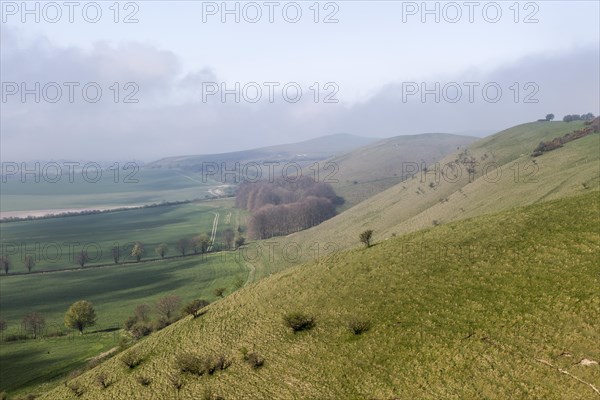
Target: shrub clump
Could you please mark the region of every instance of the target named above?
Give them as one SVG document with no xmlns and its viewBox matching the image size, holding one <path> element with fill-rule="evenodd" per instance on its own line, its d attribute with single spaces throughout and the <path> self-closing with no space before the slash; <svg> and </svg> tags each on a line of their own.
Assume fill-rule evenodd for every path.
<svg viewBox="0 0 600 400">
<path fill-rule="evenodd" d="M 220 370 L 225 370 L 231 365 L 231 361 L 226 356 L 222 354 L 215 356 L 210 355 L 208 356 L 202 356 L 190 353 L 181 353 L 176 360 L 176 366 L 181 372 L 185 372 L 200 376 L 206 374 L 211 375 Z"/>
<path fill-rule="evenodd" d="M 194 319 L 195 318 L 202 314 L 202 312 L 203 308 L 210 304 L 208 301 L 200 299 L 195 299 L 186 305 L 183 309 L 183 313 L 186 315 L 192 315 Z"/>
<path fill-rule="evenodd" d="M 140 353 L 137 351 L 133 350 L 126 353 L 121 357 L 121 361 L 130 369 L 133 369 L 140 365 L 142 361 L 142 357 Z"/>
<path fill-rule="evenodd" d="M 183 381 L 179 370 L 169 374 L 168 376 L 168 380 L 171 385 L 178 391 L 183 387 Z"/>
<path fill-rule="evenodd" d="M 315 321 L 313 317 L 300 312 L 292 312 L 284 315 L 284 320 L 285 324 L 295 332 L 303 331 L 312 329 L 315 325 Z"/>
<path fill-rule="evenodd" d="M 371 322 L 365 319 L 357 318 L 353 318 L 348 321 L 347 327 L 353 334 L 358 335 L 360 335 L 368 331 L 371 327 Z"/>
<path fill-rule="evenodd" d="M 100 388 L 104 389 L 108 387 L 111 383 L 106 373 L 100 373 L 96 378 L 96 382 Z"/>
<path fill-rule="evenodd" d="M 149 335 L 153 331 L 152 326 L 148 323 L 138 322 L 131 327 L 129 331 L 133 338 L 137 340 L 141 338 Z"/>
<path fill-rule="evenodd" d="M 165 328 L 170 325 L 170 321 L 162 317 L 159 317 L 154 323 L 154 330 L 157 331 L 161 330 Z"/>
<path fill-rule="evenodd" d="M 28 338 L 28 336 L 23 334 L 8 334 L 4 339 L 5 342 L 10 342 L 23 340 L 27 340 Z"/>
<path fill-rule="evenodd" d="M 373 230 L 368 229 L 370 230 L 366 230 L 359 234 L 359 238 L 360 242 L 364 244 L 367 248 L 371 246 L 372 242 Z"/>
<path fill-rule="evenodd" d="M 206 388 L 203 394 L 202 399 L 203 400 L 226 400 L 222 396 L 214 394 L 210 388 Z"/>
<path fill-rule="evenodd" d="M 151 379 L 145 376 L 139 376 L 135 378 L 137 379 L 136 380 L 140 385 L 145 386 L 149 386 L 151 382 Z"/>
<path fill-rule="evenodd" d="M 79 397 L 83 395 L 84 393 L 84 389 L 79 382 L 70 382 L 67 386 L 76 397 Z"/>
<path fill-rule="evenodd" d="M 250 353 L 245 356 L 245 360 L 253 369 L 257 369 L 263 366 L 265 361 L 264 358 L 257 353 L 255 352 L 251 352 L 253 353 Z"/>
</svg>

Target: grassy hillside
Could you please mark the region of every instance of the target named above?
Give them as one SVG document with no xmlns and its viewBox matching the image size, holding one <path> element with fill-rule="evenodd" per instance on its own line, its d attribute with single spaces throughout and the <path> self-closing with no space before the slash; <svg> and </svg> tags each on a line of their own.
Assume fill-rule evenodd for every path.
<svg viewBox="0 0 600 400">
<path fill-rule="evenodd" d="M 600 367 L 582 360 L 599 361 L 600 281 L 597 264 L 600 248 L 599 191 L 443 225 L 381 242 L 370 248 L 341 252 L 315 263 L 292 268 L 245 288 L 208 307 L 203 317 L 184 319 L 69 383 L 82 385 L 82 399 L 214 398 L 235 399 L 264 398 L 292 399 L 493 398 L 574 399 L 593 398 L 600 387 Z M 232 362 L 230 368 L 207 375 L 180 374 L 182 385 L 178 391 L 168 378 L 177 372 L 176 358 L 182 353 L 206 355 L 224 354 Z M 282 322 L 283 315 L 296 309 L 315 318 L 315 328 L 294 334 Z M 254 370 L 242 360 L 238 350 L 244 347 L 264 357 L 264 366 Z M 353 335 L 346 327 L 351 319 L 368 320 L 372 328 L 361 335 Z M 40 398 L 67 399 L 76 397 L 68 387 L 62 386 Z M 128 354 L 139 354 L 142 364 L 131 370 L 122 361 Z M 111 384 L 103 390 L 95 381 L 103 373 Z"/>
<path fill-rule="evenodd" d="M 311 248 L 325 244 L 330 248 L 340 249 L 358 246 L 358 234 L 367 229 L 373 229 L 376 240 L 382 239 L 449 222 L 515 207 L 587 192 L 598 188 L 600 181 L 600 135 L 596 134 L 568 143 L 564 146 L 534 159 L 529 155 L 540 141 L 553 138 L 583 127 L 583 122 L 536 122 L 517 126 L 478 141 L 468 147 L 466 157 L 473 157 L 477 162 L 474 175 L 467 171 L 467 164 L 460 162 L 465 156 L 464 150 L 460 150 L 442 159 L 438 164 L 439 176 L 435 176 L 435 165 L 430 165 L 427 174 L 417 174 L 414 178 L 396 185 L 376 195 L 316 227 L 286 237 L 272 239 L 276 244 L 260 242 L 254 244 L 265 248 L 269 246 L 281 249 L 291 246 L 300 247 L 303 261 L 314 257 Z M 290 257 L 285 257 L 282 251 L 276 251 L 271 259 L 256 263 L 257 277 L 266 276 L 298 261 Z"/>
<path fill-rule="evenodd" d="M 329 182 L 335 180 L 334 187 L 337 193 L 346 200 L 345 207 L 346 209 L 402 181 L 403 169 L 403 164 L 410 163 L 415 163 L 419 165 L 423 162 L 429 164 L 439 160 L 445 156 L 475 141 L 474 137 L 437 133 L 432 134 L 406 135 L 381 140 L 340 156 L 327 160 L 337 166 L 335 171 L 329 166 L 323 163 L 323 167 L 330 167 L 320 171 L 320 179 Z M 313 171 L 307 171 L 308 175 Z"/>
</svg>

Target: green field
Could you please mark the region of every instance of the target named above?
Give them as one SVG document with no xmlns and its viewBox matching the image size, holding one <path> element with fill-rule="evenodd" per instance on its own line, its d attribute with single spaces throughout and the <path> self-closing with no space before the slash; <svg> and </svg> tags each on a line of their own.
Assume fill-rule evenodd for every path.
<svg viewBox="0 0 600 400">
<path fill-rule="evenodd" d="M 111 248 L 116 245 L 121 249 L 122 261 L 135 261 L 130 255 L 132 242 L 140 242 L 144 245 L 145 253 L 142 259 L 158 258 L 154 248 L 161 243 L 167 243 L 169 247 L 168 256 L 180 255 L 175 245 L 182 238 L 189 239 L 202 233 L 211 233 L 216 213 L 220 215 L 217 229 L 216 244 L 222 243 L 221 233 L 225 229 L 237 230 L 238 210 L 234 208 L 232 200 L 212 200 L 173 206 L 164 206 L 88 215 L 4 223 L 0 224 L 2 253 L 10 255 L 13 266 L 10 272 L 26 272 L 23 262 L 25 254 L 32 254 L 36 259 L 35 271 L 78 267 L 76 257 L 83 248 L 87 249 L 90 259 L 88 265 L 113 264 Z"/>
<path fill-rule="evenodd" d="M 338 253 L 316 263 L 294 267 L 245 288 L 209 306 L 206 314 L 196 319 L 187 318 L 155 334 L 127 351 L 140 353 L 143 362 L 132 371 L 121 362 L 121 354 L 73 380 L 83 387 L 85 399 L 198 398 L 209 391 L 226 399 L 270 398 L 369 399 L 413 398 L 428 399 L 501 398 L 564 399 L 594 398 L 600 383 L 599 365 L 586 365 L 585 360 L 600 360 L 598 322 L 600 318 L 598 259 L 600 248 L 599 191 L 455 222 L 378 243 L 370 248 Z M 227 370 L 201 376 L 181 372 L 182 386 L 178 393 L 167 377 L 178 371 L 176 357 L 183 353 L 225 355 L 233 362 Z M 316 322 L 314 329 L 294 334 L 281 320 L 287 312 L 298 310 L 312 316 Z M 239 351 L 243 347 L 260 354 L 266 360 L 261 368 L 253 369 L 243 361 Z M 365 334 L 353 335 L 346 326 L 351 319 L 369 320 L 371 328 Z M 64 399 L 74 396 L 68 388 L 61 385 L 41 398 Z M 105 373 L 113 383 L 103 390 L 94 381 L 100 373 Z M 151 382 L 146 387 L 137 382 L 141 376 Z M 450 249 L 439 256 L 437 249 Z M 468 254 L 459 249 L 472 249 Z"/>
<path fill-rule="evenodd" d="M 145 303 L 151 305 L 158 299 L 169 294 L 177 294 L 185 302 L 195 298 L 215 299 L 212 290 L 217 287 L 227 288 L 227 294 L 233 290 L 233 283 L 238 279 L 247 280 L 248 270 L 242 262 L 236 262 L 234 257 L 225 257 L 219 254 L 193 256 L 187 258 L 93 269 L 19 276 L 3 276 L 0 280 L 0 317 L 8 322 L 8 327 L 3 336 L 20 332 L 20 321 L 25 314 L 32 311 L 40 312 L 46 317 L 47 333 L 65 330 L 62 321 L 67 308 L 75 301 L 86 299 L 94 304 L 98 317 L 96 329 L 106 329 L 120 326 L 137 305 Z M 116 345 L 114 335 L 91 335 L 99 338 L 98 342 L 92 339 L 72 340 L 68 338 L 45 339 L 11 343 L 3 343 L 0 347 L 0 388 L 10 392 L 17 390 L 21 392 L 30 390 L 31 386 L 56 378 L 68 371 L 80 366 L 85 359 Z M 50 352 L 50 356 L 39 357 L 31 355 L 42 354 L 40 348 Z"/>
<path fill-rule="evenodd" d="M 62 378 L 75 369 L 83 367 L 94 357 L 103 352 L 108 351 L 118 345 L 120 335 L 119 331 L 109 333 L 97 333 L 80 336 L 76 335 L 65 337 L 37 340 L 31 340 L 5 344 L 0 347 L 0 380 L 2 384 L 2 389 L 11 394 L 19 394 L 40 393 L 51 389 L 57 384 L 57 380 Z"/>
<path fill-rule="evenodd" d="M 11 254 L 11 273 L 23 273 L 21 249 L 36 256 L 37 261 L 33 271 L 50 271 L 65 268 L 72 270 L 0 277 L 0 318 L 8 321 L 8 328 L 2 336 L 21 333 L 20 322 L 24 315 L 32 311 L 41 312 L 46 318 L 45 335 L 65 330 L 62 319 L 69 305 L 78 300 L 85 299 L 93 303 L 98 313 L 97 330 L 119 327 L 137 305 L 144 303 L 151 305 L 158 299 L 174 292 L 185 302 L 198 297 L 214 300 L 213 289 L 219 287 L 227 288 L 227 293 L 231 292 L 235 281 L 249 279 L 249 271 L 242 259 L 221 254 L 192 255 L 192 250 L 187 251 L 188 256 L 181 258 L 176 244 L 180 238 L 188 239 L 201 233 L 211 233 L 216 214 L 220 214 L 215 239 L 216 249 L 222 244 L 222 231 L 229 228 L 235 231 L 244 221 L 244 214 L 232 207 L 232 200 L 224 199 L 89 215 L 7 223 L 0 224 L 4 253 Z M 98 333 L 74 341 L 65 337 L 4 343 L 0 347 L 0 388 L 10 392 L 25 393 L 41 389 L 37 385 L 63 377 L 66 373 L 83 365 L 86 359 L 114 347 L 120 333 L 116 336 Z M 117 243 L 122 249 L 122 253 L 129 251 L 133 240 L 144 243 L 146 253 L 139 264 L 126 254 L 118 265 L 113 264 L 111 249 Z M 80 270 L 73 260 L 73 248 L 80 250 L 86 244 L 91 257 L 101 255 Z M 154 248 L 163 241 L 170 246 L 166 260 L 158 260 Z M 60 258 L 57 254 L 56 248 L 63 250 Z M 49 354 L 43 357 L 33 355 Z"/>
<path fill-rule="evenodd" d="M 164 201 L 176 201 L 202 199 L 209 194 L 209 189 L 219 185 L 219 183 L 205 179 L 199 174 L 175 169 L 143 168 L 134 173 L 132 169 L 119 171 L 119 176 L 112 170 L 104 170 L 97 179 L 92 168 L 85 176 L 80 172 L 74 172 L 71 179 L 67 166 L 58 163 L 63 170 L 59 180 L 52 169 L 48 168 L 46 173 L 42 172 L 45 165 L 40 164 L 40 172 L 36 175 L 21 175 L 20 171 L 1 180 L 0 187 L 0 201 L 2 205 L 2 212 L 40 210 L 66 210 L 74 208 L 98 208 L 114 206 L 129 206 L 149 204 Z M 35 182 L 36 176 L 40 182 Z"/>
</svg>

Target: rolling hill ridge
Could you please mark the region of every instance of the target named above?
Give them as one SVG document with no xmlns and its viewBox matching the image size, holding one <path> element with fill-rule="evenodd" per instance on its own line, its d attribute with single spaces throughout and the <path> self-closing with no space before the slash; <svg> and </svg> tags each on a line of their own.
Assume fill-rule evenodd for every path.
<svg viewBox="0 0 600 400">
<path fill-rule="evenodd" d="M 305 162 L 323 160 L 338 154 L 344 153 L 378 140 L 377 138 L 362 137 L 343 133 L 339 133 L 320 137 L 296 143 L 271 146 L 234 152 L 216 154 L 177 156 L 164 158 L 147 164 L 148 168 L 180 168 L 186 170 L 197 170 L 205 163 L 213 162 L 220 163 L 250 162 L 267 161 L 271 162 L 278 161 L 290 161 Z"/>
<path fill-rule="evenodd" d="M 596 133 L 574 141 L 539 157 L 534 157 L 530 155 L 541 141 L 549 140 L 583 127 L 584 123 L 542 122 L 533 122 L 514 127 L 475 142 L 465 149 L 455 151 L 436 163 L 428 165 L 429 170 L 416 172 L 414 176 L 383 191 L 315 227 L 281 238 L 275 238 L 278 247 L 299 246 L 306 251 L 302 252 L 305 262 L 313 256 L 309 249 L 317 243 L 330 243 L 334 249 L 352 248 L 358 245 L 358 234 L 367 229 L 373 229 L 375 240 L 381 240 L 441 224 L 521 206 L 584 193 L 600 188 L 600 135 Z M 276 252 L 274 261 L 265 259 L 257 264 L 257 277 L 264 276 L 298 262 L 280 257 Z M 469 172 L 470 165 L 474 165 L 474 170 Z M 258 241 L 257 246 L 267 246 Z"/>
</svg>

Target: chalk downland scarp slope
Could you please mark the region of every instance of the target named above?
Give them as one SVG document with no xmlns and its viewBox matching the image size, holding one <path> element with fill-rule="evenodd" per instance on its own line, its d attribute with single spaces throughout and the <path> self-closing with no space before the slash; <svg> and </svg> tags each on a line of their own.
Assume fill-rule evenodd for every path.
<svg viewBox="0 0 600 400">
<path fill-rule="evenodd" d="M 313 258 L 313 248 L 319 244 L 339 249 L 359 246 L 358 234 L 367 229 L 374 229 L 374 237 L 377 241 L 441 224 L 500 211 L 511 208 L 585 193 L 600 188 L 600 134 L 596 133 L 568 143 L 562 147 L 534 158 L 531 154 L 541 141 L 546 141 L 584 127 L 583 122 L 536 122 L 517 126 L 478 141 L 468 147 L 447 156 L 438 163 L 437 176 L 434 164 L 426 174 L 418 174 L 414 178 L 400 183 L 372 197 L 313 228 L 286 237 L 270 239 L 277 244 L 257 244 L 267 247 L 282 249 L 288 246 L 300 246 L 304 261 Z M 295 259 L 281 257 L 282 251 L 275 252 L 273 259 L 257 264 L 257 277 L 266 276 L 293 264 Z M 475 160 L 475 171 L 471 174 L 467 169 L 469 165 L 465 160 Z"/>
<path fill-rule="evenodd" d="M 509 398 L 556 399 L 595 398 L 600 387 L 600 367 L 580 360 L 600 361 L 600 298 L 597 260 L 599 256 L 600 198 L 598 190 L 584 194 L 450 223 L 381 242 L 372 247 L 336 253 L 316 263 L 298 266 L 255 283 L 208 307 L 204 316 L 184 319 L 68 383 L 81 385 L 82 399 L 191 399 L 206 398 L 243 399 L 377 399 L 410 398 L 434 399 Z M 232 365 L 211 375 L 181 374 L 181 387 L 178 391 L 168 378 L 177 372 L 177 356 L 188 353 L 226 356 Z M 315 327 L 295 334 L 282 323 L 285 313 L 299 311 L 315 318 Z M 254 370 L 241 358 L 241 347 L 264 357 L 264 365 Z M 61 386 L 41 398 L 67 399 L 76 397 L 68 387 Z M 346 327 L 352 321 L 368 321 L 371 329 L 357 336 Z M 141 356 L 141 364 L 132 370 L 126 367 L 121 358 L 134 351 Z M 103 389 L 95 381 L 104 372 L 111 384 Z"/>
</svg>

